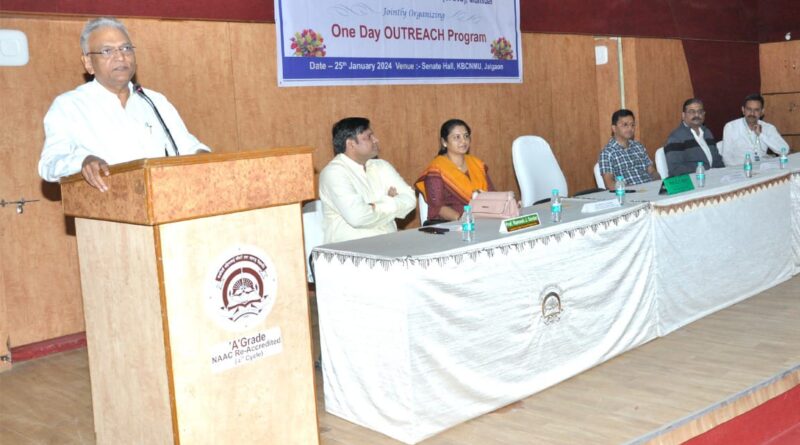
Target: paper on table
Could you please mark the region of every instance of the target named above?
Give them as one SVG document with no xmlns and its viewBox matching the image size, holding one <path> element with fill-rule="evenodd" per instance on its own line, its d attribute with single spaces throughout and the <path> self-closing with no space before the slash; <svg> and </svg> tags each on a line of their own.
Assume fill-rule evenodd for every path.
<svg viewBox="0 0 800 445">
<path fill-rule="evenodd" d="M 766 162 L 762 162 L 760 165 L 759 170 L 762 171 L 775 170 L 780 168 L 778 161 L 770 161 Z"/>
<path fill-rule="evenodd" d="M 720 181 L 721 184 L 727 184 L 741 181 L 746 179 L 743 171 L 740 171 L 740 172 L 729 174 L 722 177 Z"/>
<path fill-rule="evenodd" d="M 622 206 L 617 199 L 606 200 L 600 201 L 584 204 L 581 210 L 581 213 L 593 213 L 614 208 L 618 208 Z"/>
<path fill-rule="evenodd" d="M 446 228 L 450 230 L 451 231 L 457 232 L 461 232 L 462 231 L 462 227 L 460 222 L 449 222 L 451 223 L 446 223 L 436 224 L 435 226 L 437 227 Z"/>
</svg>

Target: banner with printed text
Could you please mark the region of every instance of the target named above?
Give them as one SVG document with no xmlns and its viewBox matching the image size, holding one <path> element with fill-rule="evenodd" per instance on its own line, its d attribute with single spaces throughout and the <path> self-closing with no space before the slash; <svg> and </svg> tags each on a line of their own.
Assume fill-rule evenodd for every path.
<svg viewBox="0 0 800 445">
<path fill-rule="evenodd" d="M 321 0 L 275 0 L 279 86 L 447 83 L 522 83 L 521 40 L 519 21 L 519 0 L 379 0 L 365 1 Z"/>
</svg>

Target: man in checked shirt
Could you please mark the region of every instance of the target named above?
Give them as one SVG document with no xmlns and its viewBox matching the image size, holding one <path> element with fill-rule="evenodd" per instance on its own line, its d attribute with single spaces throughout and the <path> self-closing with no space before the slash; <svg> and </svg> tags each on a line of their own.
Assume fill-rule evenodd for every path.
<svg viewBox="0 0 800 445">
<path fill-rule="evenodd" d="M 620 109 L 612 114 L 612 137 L 600 153 L 599 166 L 606 189 L 614 189 L 616 176 L 623 176 L 627 185 L 633 185 L 661 179 L 653 163 L 648 156 L 645 147 L 639 142 L 634 140 L 636 124 L 634 113 L 626 109 Z"/>
</svg>

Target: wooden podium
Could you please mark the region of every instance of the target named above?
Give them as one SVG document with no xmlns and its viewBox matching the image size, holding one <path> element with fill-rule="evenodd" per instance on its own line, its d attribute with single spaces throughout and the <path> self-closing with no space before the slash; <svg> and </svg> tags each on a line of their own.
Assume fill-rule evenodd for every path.
<svg viewBox="0 0 800 445">
<path fill-rule="evenodd" d="M 96 438 L 98 444 L 319 444 L 300 202 L 314 198 L 312 148 L 302 147 L 227 154 L 210 154 L 136 161 L 112 167 L 106 181 L 111 190 L 102 193 L 92 188 L 77 174 L 61 181 L 65 215 L 75 216 L 88 348 Z"/>
</svg>

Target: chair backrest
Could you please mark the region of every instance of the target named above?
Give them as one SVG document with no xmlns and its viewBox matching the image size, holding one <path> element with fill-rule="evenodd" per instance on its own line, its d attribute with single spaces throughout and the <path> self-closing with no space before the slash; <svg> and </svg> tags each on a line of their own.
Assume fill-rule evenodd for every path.
<svg viewBox="0 0 800 445">
<path fill-rule="evenodd" d="M 716 142 L 716 146 L 720 156 L 722 156 L 724 152 L 723 140 L 719 140 L 721 141 Z"/>
<path fill-rule="evenodd" d="M 593 170 L 594 176 L 596 182 L 597 188 L 606 189 L 605 185 L 602 174 L 601 174 L 599 166 L 599 163 L 595 163 L 594 166 Z"/>
<path fill-rule="evenodd" d="M 324 240 L 323 221 L 323 215 L 322 204 L 320 200 L 314 200 L 303 205 L 302 212 L 303 228 L 304 236 L 305 256 L 307 264 L 307 281 L 312 284 L 314 281 L 310 259 L 311 252 L 313 248 L 322 244 Z"/>
<path fill-rule="evenodd" d="M 543 138 L 536 136 L 520 136 L 512 143 L 512 160 L 517 180 L 520 188 L 522 205 L 528 206 L 541 199 L 549 197 L 553 188 L 558 189 L 561 196 L 568 196 L 568 192 L 566 180 L 549 145 Z"/>
<path fill-rule="evenodd" d="M 421 192 L 418 196 L 419 208 L 418 212 L 420 220 L 420 225 L 423 225 L 427 219 L 428 210 L 428 206 Z"/>
<path fill-rule="evenodd" d="M 668 166 L 666 158 L 663 147 L 661 147 L 656 150 L 655 155 L 655 159 L 656 169 L 662 178 L 667 178 L 669 175 L 668 170 Z"/>
</svg>

